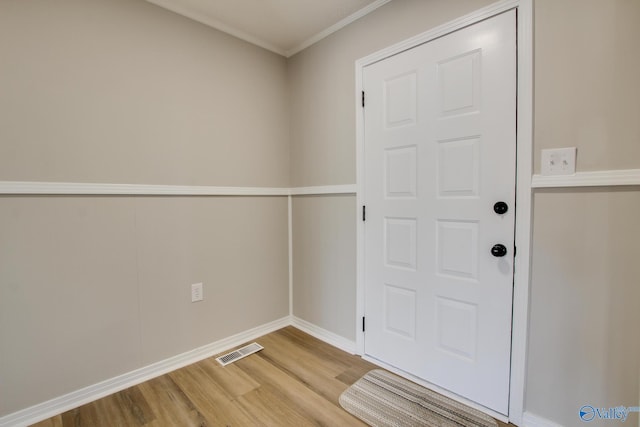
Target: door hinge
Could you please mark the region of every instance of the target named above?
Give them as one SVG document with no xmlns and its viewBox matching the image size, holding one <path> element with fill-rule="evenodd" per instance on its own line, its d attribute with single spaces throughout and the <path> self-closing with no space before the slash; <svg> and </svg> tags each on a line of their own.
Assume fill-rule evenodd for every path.
<svg viewBox="0 0 640 427">
<path fill-rule="evenodd" d="M 366 207 L 364 204 L 362 207 L 362 220 L 363 222 L 366 221 Z"/>
<path fill-rule="evenodd" d="M 364 109 L 365 105 L 365 93 L 366 92 L 362 91 L 362 106 Z"/>
<path fill-rule="evenodd" d="M 365 332 L 365 318 L 363 315 L 362 320 L 362 332 Z"/>
</svg>

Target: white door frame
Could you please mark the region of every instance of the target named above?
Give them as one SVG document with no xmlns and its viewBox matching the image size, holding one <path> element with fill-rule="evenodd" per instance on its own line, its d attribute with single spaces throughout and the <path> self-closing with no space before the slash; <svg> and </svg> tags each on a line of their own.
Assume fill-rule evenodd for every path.
<svg viewBox="0 0 640 427">
<path fill-rule="evenodd" d="M 364 113 L 361 102 L 363 68 L 383 59 L 508 10 L 517 9 L 518 64 L 517 69 L 517 109 L 516 214 L 515 244 L 517 251 L 514 262 L 514 276 L 511 365 L 509 409 L 509 421 L 517 425 L 521 425 L 524 408 L 530 275 L 531 229 L 532 193 L 531 188 L 532 167 L 533 93 L 533 0 L 503 0 L 476 11 L 404 41 L 357 60 L 355 66 L 357 189 L 357 271 L 356 344 L 358 354 L 364 354 L 364 335 L 362 331 L 362 318 L 364 314 L 364 249 L 364 226 L 361 215 L 361 206 L 365 204 L 364 183 Z"/>
</svg>

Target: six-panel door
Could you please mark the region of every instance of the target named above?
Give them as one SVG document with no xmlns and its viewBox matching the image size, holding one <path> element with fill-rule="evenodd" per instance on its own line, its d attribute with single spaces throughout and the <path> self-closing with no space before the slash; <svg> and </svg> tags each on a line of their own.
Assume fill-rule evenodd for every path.
<svg viewBox="0 0 640 427">
<path fill-rule="evenodd" d="M 508 413 L 513 272 L 516 136 L 516 12 L 507 12 L 366 67 L 363 80 L 367 103 L 365 109 L 365 198 L 367 207 L 367 220 L 365 224 L 365 313 L 366 317 L 365 350 L 366 354 L 503 414 Z M 505 245 L 506 256 L 494 256 L 490 249 L 497 244 Z M 505 213 L 497 214 L 492 207 L 501 200 L 510 208 Z"/>
</svg>

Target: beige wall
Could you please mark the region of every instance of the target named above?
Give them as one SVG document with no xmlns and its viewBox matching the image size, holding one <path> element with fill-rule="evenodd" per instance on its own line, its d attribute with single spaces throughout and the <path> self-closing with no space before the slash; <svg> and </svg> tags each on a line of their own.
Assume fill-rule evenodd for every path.
<svg viewBox="0 0 640 427">
<path fill-rule="evenodd" d="M 140 367 L 141 354 L 136 257 L 134 200 L 128 198 L 0 197 L 0 378 L 0 416 Z"/>
<path fill-rule="evenodd" d="M 534 196 L 530 329 L 525 410 L 567 426 L 583 425 L 576 413 L 581 406 L 587 404 L 602 407 L 625 405 L 636 406 L 640 398 L 638 379 L 640 375 L 640 342 L 638 335 L 640 316 L 637 304 L 640 299 L 638 258 L 640 254 L 638 216 L 640 209 L 640 187 L 625 188 L 537 190 Z M 637 54 L 637 42 L 640 38 L 640 2 L 629 0 L 602 1 L 596 0 L 536 0 L 535 5 L 535 119 L 534 152 L 535 169 L 539 170 L 540 149 L 570 146 L 578 147 L 577 171 L 640 168 L 640 85 L 633 82 L 640 73 L 640 59 Z"/>
<path fill-rule="evenodd" d="M 602 407 L 620 406 L 636 406 L 639 398 L 640 341 L 639 337 L 640 265 L 638 258 L 640 254 L 640 224 L 637 219 L 640 208 L 640 187 L 626 189 L 542 190 L 535 193 L 533 256 L 526 410 L 566 426 L 578 426 L 583 424 L 576 414 L 582 405 Z M 627 423 L 634 425 L 638 420 L 632 418 Z"/>
<path fill-rule="evenodd" d="M 355 198 L 347 195 L 335 196 L 301 196 L 293 198 L 292 211 L 293 241 L 293 314 L 315 325 L 351 340 L 355 341 L 356 323 L 355 313 L 356 301 L 356 290 L 354 285 L 356 278 L 356 235 Z"/>
<path fill-rule="evenodd" d="M 68 0 L 52 2 L 45 0 L 3 0 L 0 4 L 0 118 L 0 180 L 51 181 L 239 186 L 288 186 L 288 111 L 286 91 L 286 60 L 281 57 L 140 0 Z"/>
<path fill-rule="evenodd" d="M 637 53 L 640 36 L 640 3 L 636 0 L 535 0 L 535 147 L 534 154 L 535 170 L 540 171 L 540 149 L 574 146 L 578 148 L 577 169 L 583 171 L 636 168 L 640 166 L 640 85 L 635 81 L 640 73 L 640 57 Z"/>
<path fill-rule="evenodd" d="M 289 315 L 288 284 L 287 200 L 283 197 L 4 197 L 0 198 L 0 417 L 10 413 Z M 285 59 L 142 1 L 118 0 L 5 0 L 0 7 L 0 180 L 17 180 L 233 186 L 288 186 L 288 114 Z M 204 282 L 204 302 L 190 303 L 190 284 Z"/>
<path fill-rule="evenodd" d="M 288 315 L 287 200 L 280 197 L 0 197 L 0 378 L 0 416 L 202 346 Z M 204 302 L 190 302 L 190 284 L 204 282 Z"/>
</svg>

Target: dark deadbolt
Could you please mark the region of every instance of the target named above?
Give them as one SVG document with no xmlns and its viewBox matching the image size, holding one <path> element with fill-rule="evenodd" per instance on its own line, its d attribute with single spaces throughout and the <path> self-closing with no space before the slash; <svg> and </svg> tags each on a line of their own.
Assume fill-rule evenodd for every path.
<svg viewBox="0 0 640 427">
<path fill-rule="evenodd" d="M 502 215 L 508 211 L 508 206 L 505 202 L 501 201 L 495 203 L 493 208 L 495 213 Z"/>
<path fill-rule="evenodd" d="M 500 244 L 495 244 L 491 249 L 491 254 L 495 257 L 502 257 L 506 255 L 507 251 L 506 247 L 504 245 Z"/>
</svg>

